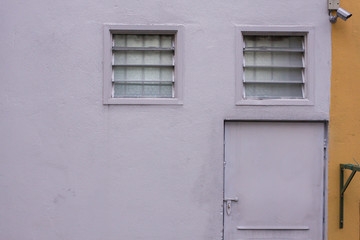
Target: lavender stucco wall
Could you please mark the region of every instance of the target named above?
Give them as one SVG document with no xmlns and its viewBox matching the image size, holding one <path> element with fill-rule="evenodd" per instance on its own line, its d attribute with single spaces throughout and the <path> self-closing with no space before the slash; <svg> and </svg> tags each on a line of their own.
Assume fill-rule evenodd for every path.
<svg viewBox="0 0 360 240">
<path fill-rule="evenodd" d="M 177 239 L 222 239 L 223 157 L 223 119 L 328 119 L 330 74 L 330 29 L 325 0 L 270 1 L 266 0 L 193 1 L 187 0 L 131 0 L 59 1 L 38 0 L 26 1 L 2 0 L 0 6 L 0 203 L 0 239 L 13 240 L 75 240 L 156 239 L 160 240 Z M 184 26 L 184 105 L 178 106 L 102 105 L 103 23 L 132 24 L 175 24 Z M 315 106 L 235 106 L 235 25 L 292 25 L 313 26 L 315 35 Z"/>
</svg>

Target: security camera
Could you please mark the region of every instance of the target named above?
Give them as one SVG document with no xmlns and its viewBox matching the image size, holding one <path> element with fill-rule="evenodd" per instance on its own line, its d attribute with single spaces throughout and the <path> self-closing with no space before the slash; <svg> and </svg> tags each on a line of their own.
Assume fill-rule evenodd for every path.
<svg viewBox="0 0 360 240">
<path fill-rule="evenodd" d="M 346 9 L 339 8 L 337 11 L 337 16 L 344 20 L 345 21 L 353 15 L 345 10 Z"/>
<path fill-rule="evenodd" d="M 348 12 L 344 9 L 340 8 L 338 8 L 336 12 L 336 15 L 335 16 L 330 14 L 330 21 L 331 23 L 335 23 L 336 22 L 338 17 L 339 17 L 345 21 L 352 16 L 352 14 Z"/>
</svg>

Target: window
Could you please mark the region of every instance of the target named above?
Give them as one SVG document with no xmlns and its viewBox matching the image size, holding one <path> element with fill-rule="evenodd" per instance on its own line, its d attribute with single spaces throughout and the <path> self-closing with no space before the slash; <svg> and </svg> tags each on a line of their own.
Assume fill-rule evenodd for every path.
<svg viewBox="0 0 360 240">
<path fill-rule="evenodd" d="M 304 65 L 304 47 L 303 36 L 272 36 L 264 35 L 260 36 L 244 35 L 244 45 L 243 50 L 244 62 L 243 66 L 244 70 L 243 78 L 244 90 L 244 94 L 245 98 L 265 99 L 270 98 L 284 98 L 295 99 L 304 97 L 303 89 L 304 81 L 303 75 Z"/>
<path fill-rule="evenodd" d="M 309 45 L 309 30 L 288 28 L 285 32 L 283 28 L 276 28 L 283 31 L 263 31 L 266 29 L 249 31 L 250 28 L 238 32 L 239 37 L 237 43 L 238 47 L 237 62 L 238 67 L 237 86 L 237 104 L 280 105 L 312 105 L 312 87 L 308 53 Z"/>
<path fill-rule="evenodd" d="M 112 71 L 113 78 L 112 79 L 113 90 L 112 97 L 117 98 L 125 97 L 134 98 L 144 98 L 148 97 L 163 98 L 170 98 L 174 97 L 174 35 L 142 34 L 113 34 L 113 43 L 112 52 L 113 56 Z"/>
<path fill-rule="evenodd" d="M 176 26 L 123 26 L 105 25 L 104 42 L 105 49 L 104 60 L 104 104 L 181 104 L 182 96 L 181 65 L 181 38 L 180 28 Z"/>
</svg>

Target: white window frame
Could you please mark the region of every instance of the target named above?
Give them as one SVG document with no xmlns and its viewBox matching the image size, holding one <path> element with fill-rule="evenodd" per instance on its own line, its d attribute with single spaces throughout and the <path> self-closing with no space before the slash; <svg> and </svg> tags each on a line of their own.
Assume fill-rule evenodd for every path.
<svg viewBox="0 0 360 240">
<path fill-rule="evenodd" d="M 235 62 L 236 76 L 235 92 L 236 100 L 235 104 L 238 105 L 314 105 L 314 85 L 315 87 L 314 71 L 315 67 L 314 62 L 315 57 L 314 52 L 314 33 L 313 27 L 305 26 L 236 26 L 236 58 Z M 243 67 L 243 51 L 244 41 L 243 36 L 244 34 L 248 35 L 291 36 L 303 36 L 305 49 L 304 56 L 304 98 L 300 99 L 246 99 L 244 96 L 244 91 L 243 76 L 244 72 Z"/>
<path fill-rule="evenodd" d="M 104 24 L 104 37 L 103 82 L 103 104 L 169 104 L 182 104 L 183 96 L 183 61 L 183 26 L 177 25 L 130 25 L 108 24 Z M 174 71 L 174 97 L 170 98 L 116 98 L 112 97 L 112 45 L 112 38 L 113 34 L 170 34 L 174 35 L 175 53 L 174 60 L 175 64 Z"/>
</svg>

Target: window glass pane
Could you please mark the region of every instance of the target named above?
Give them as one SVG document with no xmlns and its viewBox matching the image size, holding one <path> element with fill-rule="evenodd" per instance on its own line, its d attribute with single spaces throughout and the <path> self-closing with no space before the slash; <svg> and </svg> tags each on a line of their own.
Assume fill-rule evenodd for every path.
<svg viewBox="0 0 360 240">
<path fill-rule="evenodd" d="M 127 69 L 122 67 L 115 67 L 117 68 L 113 68 L 113 79 L 116 80 L 126 80 L 126 75 Z"/>
<path fill-rule="evenodd" d="M 155 97 L 160 98 L 171 98 L 172 96 L 172 84 L 170 83 L 159 84 L 156 82 L 148 82 L 144 84 L 144 83 L 140 82 L 138 83 L 133 82 L 129 83 L 115 83 L 114 88 L 114 96 L 115 98 L 122 97 L 134 98 L 147 97 L 151 98 Z"/>
<path fill-rule="evenodd" d="M 303 66 L 303 62 L 302 57 L 303 57 L 303 53 L 299 52 L 244 52 L 245 65 L 254 66 L 276 66 L 301 67 Z"/>
<path fill-rule="evenodd" d="M 127 68 L 126 69 L 126 73 L 125 77 L 127 77 L 123 80 L 143 80 L 143 68 L 139 67 L 129 67 Z"/>
<path fill-rule="evenodd" d="M 173 52 L 171 51 L 117 51 L 113 53 L 114 57 L 114 63 L 115 65 L 120 64 L 146 64 L 167 65 L 173 65 Z"/>
<path fill-rule="evenodd" d="M 289 68 L 291 69 L 272 69 L 272 80 L 281 81 L 288 81 L 303 82 L 303 70 L 301 69 L 293 69 Z"/>
<path fill-rule="evenodd" d="M 174 59 L 173 61 L 174 54 L 173 52 L 163 51 L 161 52 L 160 53 L 160 60 L 161 64 L 172 65 L 174 64 Z"/>
<path fill-rule="evenodd" d="M 173 36 L 169 35 L 165 35 L 161 36 L 161 47 L 165 48 L 169 48 L 173 47 Z"/>
<path fill-rule="evenodd" d="M 173 47 L 173 36 L 171 35 L 146 35 L 126 34 L 114 34 L 113 37 L 113 45 L 117 47 L 154 47 L 169 48 Z"/>
<path fill-rule="evenodd" d="M 123 81 L 130 80 L 139 80 L 164 81 L 173 81 L 173 67 L 114 67 L 114 80 Z"/>
<path fill-rule="evenodd" d="M 142 94 L 143 90 L 143 86 L 140 84 L 136 84 L 132 85 L 123 85 L 125 86 L 126 94 L 127 96 L 140 97 Z"/>
<path fill-rule="evenodd" d="M 114 96 L 115 98 L 120 97 L 126 96 L 126 85 L 122 84 L 116 84 L 118 83 L 114 84 Z"/>
<path fill-rule="evenodd" d="M 302 82 L 302 69 L 284 69 L 280 68 L 276 69 L 270 68 L 245 68 L 245 73 L 244 77 L 245 81 L 287 81 Z"/>
<path fill-rule="evenodd" d="M 303 37 L 299 36 L 290 37 L 286 36 L 272 36 L 273 47 L 281 47 L 298 48 L 302 48 Z"/>
<path fill-rule="evenodd" d="M 141 97 L 143 91 L 143 87 L 142 84 L 115 84 L 114 87 L 114 97 Z"/>
<path fill-rule="evenodd" d="M 144 35 L 144 47 L 160 47 L 160 36 L 158 35 Z"/>
<path fill-rule="evenodd" d="M 173 86 L 171 85 L 161 85 L 160 88 L 160 96 L 163 97 L 171 98 L 173 93 Z"/>
<path fill-rule="evenodd" d="M 113 42 L 114 46 L 119 47 L 143 47 L 144 45 L 144 36 L 142 35 L 134 35 L 118 34 L 114 34 L 113 37 Z"/>
<path fill-rule="evenodd" d="M 113 45 L 115 46 L 122 47 L 126 47 L 126 35 L 113 35 Z"/>
<path fill-rule="evenodd" d="M 259 83 L 255 84 L 251 83 L 246 83 L 245 85 L 245 89 L 246 97 L 267 98 L 303 98 L 302 88 L 302 84 L 263 84 Z"/>
<path fill-rule="evenodd" d="M 155 64 L 168 65 L 172 65 L 173 63 L 173 52 L 169 51 L 149 51 L 144 53 L 144 63 L 147 64 Z"/>
<path fill-rule="evenodd" d="M 147 81 L 161 81 L 161 69 L 159 68 L 145 68 L 144 71 L 144 80 Z"/>
<path fill-rule="evenodd" d="M 294 48 L 300 48 L 304 49 L 304 38 L 303 36 L 300 36 L 296 37 L 289 37 L 289 47 Z"/>
<path fill-rule="evenodd" d="M 120 64 L 143 64 L 143 53 L 140 51 L 116 51 L 118 52 L 114 52 L 114 63 L 115 65 Z"/>
<path fill-rule="evenodd" d="M 127 56 L 126 52 L 114 52 L 113 54 L 114 62 L 115 66 L 117 64 L 126 64 L 127 62 Z"/>
<path fill-rule="evenodd" d="M 164 97 L 168 97 L 168 98 L 172 97 L 172 85 L 145 85 L 144 88 L 144 96 L 149 97 L 159 97 L 163 98 Z"/>
<path fill-rule="evenodd" d="M 144 96 L 147 97 L 152 97 L 159 96 L 160 94 L 160 86 L 158 85 L 144 85 Z"/>
<path fill-rule="evenodd" d="M 292 37 L 286 36 L 244 36 L 245 46 L 246 47 L 267 47 L 288 48 L 303 48 L 303 37 L 301 36 L 290 36 Z"/>
<path fill-rule="evenodd" d="M 131 51 L 129 52 L 124 52 L 116 53 L 116 55 L 125 55 L 125 59 L 126 59 L 124 63 L 127 64 L 143 64 L 144 59 L 143 58 L 143 53 L 141 52 L 135 51 Z"/>
<path fill-rule="evenodd" d="M 147 52 L 144 52 L 144 64 L 160 64 L 161 59 L 160 57 L 160 53 L 159 51 L 153 52 L 155 51 L 151 51 Z"/>
<path fill-rule="evenodd" d="M 126 47 L 143 47 L 144 43 L 144 36 L 142 35 L 127 35 L 126 40 Z"/>
<path fill-rule="evenodd" d="M 163 81 L 174 81 L 174 72 L 173 68 L 161 68 L 161 76 L 160 80 Z"/>
</svg>

